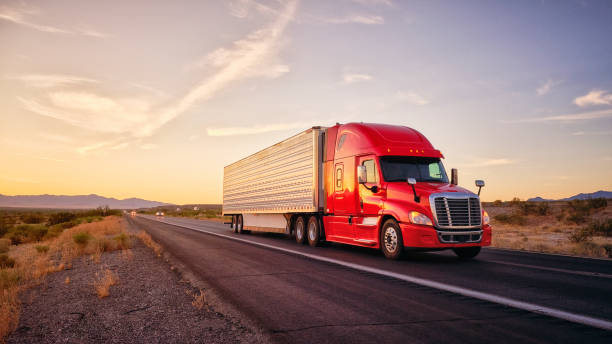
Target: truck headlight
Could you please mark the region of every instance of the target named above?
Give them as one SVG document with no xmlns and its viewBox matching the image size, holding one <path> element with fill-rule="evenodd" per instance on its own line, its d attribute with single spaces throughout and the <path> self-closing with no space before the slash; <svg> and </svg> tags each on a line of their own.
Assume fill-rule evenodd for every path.
<svg viewBox="0 0 612 344">
<path fill-rule="evenodd" d="M 483 210 L 483 217 L 482 215 L 483 223 L 484 225 L 488 225 L 490 221 L 490 218 L 486 210 Z"/>
<path fill-rule="evenodd" d="M 427 216 L 421 213 L 414 211 L 413 211 L 409 213 L 409 219 L 411 223 L 415 224 L 432 226 L 433 225 L 431 219 Z"/>
</svg>

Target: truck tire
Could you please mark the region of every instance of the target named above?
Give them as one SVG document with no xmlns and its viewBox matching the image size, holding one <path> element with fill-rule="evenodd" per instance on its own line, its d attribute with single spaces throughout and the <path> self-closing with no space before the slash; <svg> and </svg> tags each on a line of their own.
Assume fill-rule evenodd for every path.
<svg viewBox="0 0 612 344">
<path fill-rule="evenodd" d="M 303 216 L 298 216 L 295 221 L 294 224 L 295 239 L 298 244 L 304 244 L 306 240 L 306 226 L 305 221 Z"/>
<path fill-rule="evenodd" d="M 481 246 L 475 246 L 473 247 L 468 247 L 454 248 L 453 250 L 456 255 L 461 259 L 469 259 L 473 258 L 477 256 L 481 250 Z"/>
<path fill-rule="evenodd" d="M 236 233 L 237 233 L 237 222 L 236 215 L 232 215 L 231 229 Z"/>
<path fill-rule="evenodd" d="M 381 229 L 380 236 L 380 243 L 381 249 L 386 258 L 396 260 L 400 258 L 403 252 L 404 247 L 403 244 L 403 240 L 401 230 L 397 222 L 393 219 L 388 219 L 383 225 Z"/>
<path fill-rule="evenodd" d="M 315 215 L 314 215 L 309 217 L 307 228 L 307 236 L 308 244 L 313 247 L 315 247 L 319 244 L 321 236 L 321 228 L 319 220 L 317 216 Z"/>
<path fill-rule="evenodd" d="M 237 218 L 236 225 L 237 230 L 236 228 L 237 233 L 242 234 L 243 234 L 243 219 L 242 215 L 236 215 Z"/>
</svg>

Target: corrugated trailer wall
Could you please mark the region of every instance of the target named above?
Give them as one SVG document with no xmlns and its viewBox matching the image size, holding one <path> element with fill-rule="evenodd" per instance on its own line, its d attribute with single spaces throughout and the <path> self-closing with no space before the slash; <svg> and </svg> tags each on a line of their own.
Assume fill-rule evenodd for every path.
<svg viewBox="0 0 612 344">
<path fill-rule="evenodd" d="M 322 188 L 322 139 L 324 128 L 314 127 L 225 167 L 223 183 L 223 214 L 285 213 L 292 212 L 317 212 L 322 206 L 322 202 L 319 198 Z"/>
</svg>

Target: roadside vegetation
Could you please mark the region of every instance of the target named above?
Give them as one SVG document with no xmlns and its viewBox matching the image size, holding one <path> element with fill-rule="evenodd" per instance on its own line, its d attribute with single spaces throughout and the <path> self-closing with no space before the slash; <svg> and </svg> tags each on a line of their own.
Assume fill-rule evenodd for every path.
<svg viewBox="0 0 612 344">
<path fill-rule="evenodd" d="M 139 211 L 139 213 L 154 215 L 158 212 L 163 212 L 165 216 L 184 217 L 192 218 L 196 219 L 223 222 L 231 221 L 230 217 L 221 216 L 222 212 L 221 205 L 184 205 L 182 206 L 166 206 L 147 209 Z"/>
<path fill-rule="evenodd" d="M 540 202 L 528 202 L 516 198 L 508 202 L 497 201 L 483 204 L 491 217 L 494 230 L 492 246 L 503 248 L 603 258 L 612 258 L 612 205 L 607 199 L 601 198 L 583 200 Z"/>
<path fill-rule="evenodd" d="M 1 232 L 0 247 L 0 344 L 4 341 L 5 337 L 15 329 L 19 322 L 20 310 L 19 294 L 25 290 L 43 282 L 46 274 L 72 268 L 72 261 L 77 257 L 88 256 L 96 263 L 100 263 L 100 256 L 105 252 L 120 250 L 124 251 L 127 260 L 130 256 L 129 252 L 132 245 L 132 237 L 125 233 L 121 218 L 117 216 L 122 212 L 103 208 L 86 211 L 65 211 L 57 212 L 45 211 L 1 210 L 0 215 Z M 92 284 L 92 295 L 97 295 L 101 298 L 109 295 L 112 285 L 118 283 L 118 277 L 106 268 L 101 268 L 100 276 L 91 276 Z M 67 279 L 64 283 L 69 284 L 71 279 Z"/>
</svg>

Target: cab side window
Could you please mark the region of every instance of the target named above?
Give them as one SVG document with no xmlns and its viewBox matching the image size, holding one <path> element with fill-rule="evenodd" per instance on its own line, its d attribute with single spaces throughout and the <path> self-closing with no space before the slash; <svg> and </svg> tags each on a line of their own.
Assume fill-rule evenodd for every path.
<svg viewBox="0 0 612 344">
<path fill-rule="evenodd" d="M 346 134 L 342 134 L 339 139 L 337 144 L 337 148 L 336 151 L 340 151 L 345 142 L 347 138 L 347 134 L 345 133 Z"/>
<path fill-rule="evenodd" d="M 376 164 L 375 162 L 372 158 L 371 160 L 367 160 L 363 161 L 362 165 L 366 167 L 366 174 L 367 178 L 366 182 L 369 183 L 378 183 L 378 174 L 376 168 Z"/>
</svg>

